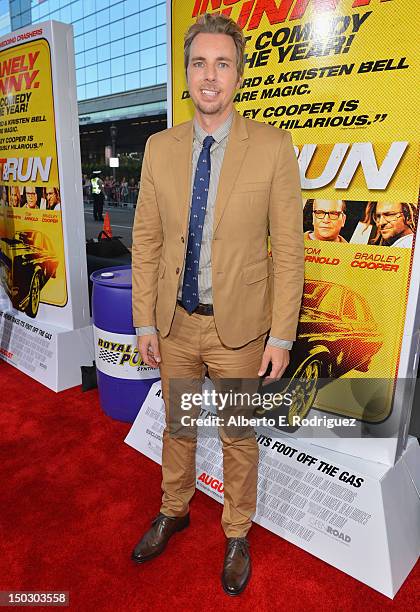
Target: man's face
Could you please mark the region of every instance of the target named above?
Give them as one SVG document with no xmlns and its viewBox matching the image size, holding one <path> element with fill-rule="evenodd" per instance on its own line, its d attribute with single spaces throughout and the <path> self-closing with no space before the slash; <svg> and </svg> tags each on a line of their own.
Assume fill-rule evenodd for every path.
<svg viewBox="0 0 420 612">
<path fill-rule="evenodd" d="M 19 188 L 13 188 L 12 193 L 12 205 L 16 207 L 19 207 L 20 205 L 20 193 Z"/>
<path fill-rule="evenodd" d="M 341 228 L 344 226 L 346 217 L 342 210 L 343 206 L 342 201 L 318 200 L 314 200 L 313 207 L 313 215 L 314 237 L 319 240 L 333 241 L 337 241 Z"/>
<path fill-rule="evenodd" d="M 46 192 L 48 207 L 50 208 L 54 207 L 57 203 L 58 202 L 55 191 L 56 190 L 48 188 Z"/>
<path fill-rule="evenodd" d="M 27 204 L 29 208 L 36 208 L 37 206 L 37 196 L 36 191 L 34 187 L 27 187 L 26 190 L 26 194 Z"/>
<path fill-rule="evenodd" d="M 236 67 L 236 49 L 235 44 L 231 36 L 224 34 L 199 33 L 193 40 L 190 49 L 189 63 L 187 69 L 187 79 L 189 91 L 193 102 L 198 112 L 204 115 L 228 115 L 231 109 L 235 90 L 240 85 Z"/>
<path fill-rule="evenodd" d="M 387 243 L 391 244 L 401 237 L 413 232 L 407 225 L 402 210 L 402 206 L 400 203 L 384 202 L 377 202 L 376 209 L 374 216 L 374 220 L 378 227 L 382 237 Z"/>
</svg>

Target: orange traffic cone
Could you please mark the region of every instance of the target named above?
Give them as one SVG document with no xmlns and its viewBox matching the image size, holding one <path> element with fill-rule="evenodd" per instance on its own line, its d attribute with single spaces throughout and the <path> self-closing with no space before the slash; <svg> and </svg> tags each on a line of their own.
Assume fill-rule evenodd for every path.
<svg viewBox="0 0 420 612">
<path fill-rule="evenodd" d="M 103 231 L 110 237 L 112 237 L 112 229 L 111 227 L 109 214 L 107 211 L 104 218 Z M 102 235 L 102 239 L 106 237 Z"/>
</svg>

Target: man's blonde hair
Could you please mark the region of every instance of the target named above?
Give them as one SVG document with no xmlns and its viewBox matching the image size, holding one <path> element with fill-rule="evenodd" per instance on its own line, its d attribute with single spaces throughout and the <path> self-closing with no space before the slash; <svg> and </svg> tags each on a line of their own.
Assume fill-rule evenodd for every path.
<svg viewBox="0 0 420 612">
<path fill-rule="evenodd" d="M 201 33 L 224 34 L 231 36 L 235 44 L 236 52 L 236 65 L 238 78 L 242 77 L 244 70 L 245 39 L 241 28 L 231 19 L 225 15 L 217 14 L 209 14 L 205 13 L 187 30 L 184 39 L 184 64 L 186 72 L 189 62 L 191 43 L 197 35 Z"/>
</svg>

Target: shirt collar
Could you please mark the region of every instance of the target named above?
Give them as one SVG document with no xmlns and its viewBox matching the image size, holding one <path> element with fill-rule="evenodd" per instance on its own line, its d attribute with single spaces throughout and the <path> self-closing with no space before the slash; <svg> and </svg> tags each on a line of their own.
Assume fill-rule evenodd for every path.
<svg viewBox="0 0 420 612">
<path fill-rule="evenodd" d="M 233 119 L 233 110 L 228 117 L 223 124 L 222 124 L 211 134 L 216 142 L 218 144 L 227 137 L 230 131 L 232 125 Z M 209 135 L 199 124 L 194 117 L 194 137 L 202 146 L 205 137 Z"/>
</svg>

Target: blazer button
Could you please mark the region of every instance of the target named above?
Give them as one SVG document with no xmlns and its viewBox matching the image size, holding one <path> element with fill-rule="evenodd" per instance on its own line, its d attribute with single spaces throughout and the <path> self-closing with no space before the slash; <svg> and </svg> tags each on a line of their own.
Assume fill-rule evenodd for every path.
<svg viewBox="0 0 420 612">
<path fill-rule="evenodd" d="M 183 235 L 181 238 L 181 242 L 184 243 L 184 238 Z"/>
<path fill-rule="evenodd" d="M 178 266 L 176 269 L 176 274 L 178 275 L 180 271 L 180 269 Z"/>
</svg>

